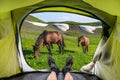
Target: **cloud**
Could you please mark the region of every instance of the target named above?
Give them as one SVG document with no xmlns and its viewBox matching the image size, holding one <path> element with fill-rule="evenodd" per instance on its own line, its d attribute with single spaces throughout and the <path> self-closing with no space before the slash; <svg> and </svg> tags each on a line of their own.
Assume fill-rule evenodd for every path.
<svg viewBox="0 0 120 80">
<path fill-rule="evenodd" d="M 69 13 L 57 12 L 45 12 L 43 13 L 39 13 L 31 14 L 34 16 L 44 21 L 48 22 L 52 22 L 56 21 L 54 22 L 65 21 L 70 21 L 83 22 L 96 22 L 100 20 L 98 20 L 84 16 L 76 14 Z"/>
</svg>

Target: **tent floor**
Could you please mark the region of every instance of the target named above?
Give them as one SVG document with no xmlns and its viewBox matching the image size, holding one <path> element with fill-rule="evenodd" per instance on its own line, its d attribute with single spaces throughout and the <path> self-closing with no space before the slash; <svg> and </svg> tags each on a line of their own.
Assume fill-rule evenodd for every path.
<svg viewBox="0 0 120 80">
<path fill-rule="evenodd" d="M 46 80 L 50 73 L 49 71 L 45 72 L 46 71 L 36 71 L 32 72 L 28 72 L 20 73 L 9 77 L 3 78 L 0 79 L 1 80 Z M 74 79 L 75 80 L 102 80 L 100 78 L 95 75 L 91 74 L 89 74 L 81 72 L 70 72 Z M 63 74 L 60 72 L 58 76 L 58 80 L 64 80 Z"/>
</svg>

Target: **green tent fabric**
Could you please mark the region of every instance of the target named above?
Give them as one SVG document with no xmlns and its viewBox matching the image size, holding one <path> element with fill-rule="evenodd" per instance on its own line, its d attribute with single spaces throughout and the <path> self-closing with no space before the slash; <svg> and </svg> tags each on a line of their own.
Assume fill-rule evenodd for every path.
<svg viewBox="0 0 120 80">
<path fill-rule="evenodd" d="M 50 11 L 54 11 L 67 12 L 85 15 L 94 18 L 96 18 L 102 21 L 103 25 L 103 28 L 102 37 L 94 56 L 93 60 L 96 60 L 97 58 L 97 61 L 94 67 L 94 73 L 104 80 L 119 80 L 120 78 L 119 73 L 120 75 L 120 67 L 119 69 L 120 63 L 119 64 L 120 56 L 119 52 L 120 42 L 120 34 L 119 36 L 120 30 L 120 16 L 119 5 L 120 1 L 118 0 L 1 0 L 0 5 L 1 5 L 0 10 L 0 65 L 0 77 L 6 77 L 22 72 L 28 71 L 32 71 L 35 70 L 28 66 L 23 57 L 22 50 L 21 40 L 19 32 L 21 28 L 21 25 L 24 19 L 28 14 L 33 12 L 33 13 Z M 95 57 L 98 56 L 98 58 Z"/>
</svg>

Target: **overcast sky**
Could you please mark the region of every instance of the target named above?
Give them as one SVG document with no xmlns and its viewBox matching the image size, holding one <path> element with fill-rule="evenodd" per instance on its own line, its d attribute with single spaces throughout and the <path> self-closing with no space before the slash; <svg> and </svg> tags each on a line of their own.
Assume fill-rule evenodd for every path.
<svg viewBox="0 0 120 80">
<path fill-rule="evenodd" d="M 100 20 L 98 20 L 84 16 L 70 13 L 58 12 L 43 12 L 41 13 L 37 13 L 31 14 L 31 15 L 36 17 L 46 22 L 53 22 L 66 21 L 70 21 L 83 22 L 83 23 L 88 22 L 96 22 Z"/>
</svg>

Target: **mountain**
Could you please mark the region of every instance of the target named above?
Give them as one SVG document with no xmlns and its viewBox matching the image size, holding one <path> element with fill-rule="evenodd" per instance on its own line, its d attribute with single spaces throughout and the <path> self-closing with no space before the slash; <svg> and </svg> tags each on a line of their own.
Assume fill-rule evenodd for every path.
<svg viewBox="0 0 120 80">
<path fill-rule="evenodd" d="M 45 23 L 45 22 L 33 16 L 30 15 L 26 17 L 26 20 L 30 21 L 39 22 Z"/>
<path fill-rule="evenodd" d="M 51 23 L 65 23 L 71 25 L 84 25 L 97 26 L 101 26 L 103 24 L 100 22 L 93 22 L 87 23 L 83 23 L 72 21 L 66 21 L 62 22 L 48 22 Z"/>
<path fill-rule="evenodd" d="M 80 33 L 82 35 L 100 35 L 101 33 L 101 29 L 96 29 L 94 34 L 91 34 L 84 31 L 79 28 L 79 25 L 84 25 L 97 26 L 101 25 L 101 22 L 97 22 L 87 23 L 80 23 L 72 21 L 67 21 L 63 22 L 58 22 L 56 23 L 64 23 L 69 25 L 69 30 L 65 32 L 63 31 L 60 31 L 66 35 L 73 36 L 78 35 L 79 37 Z M 53 26 L 51 26 L 55 23 L 57 22 L 49 22 L 47 24 L 49 25 L 46 27 L 40 27 L 33 25 L 32 25 L 29 23 L 24 21 L 22 27 L 22 31 L 26 31 L 33 32 L 41 33 L 43 30 L 52 30 L 50 31 L 55 30 L 59 31 L 61 30 L 57 30 L 59 29 L 57 28 Z M 37 18 L 30 15 L 28 16 L 27 16 L 25 20 L 36 22 L 45 23 L 45 22 Z"/>
</svg>

